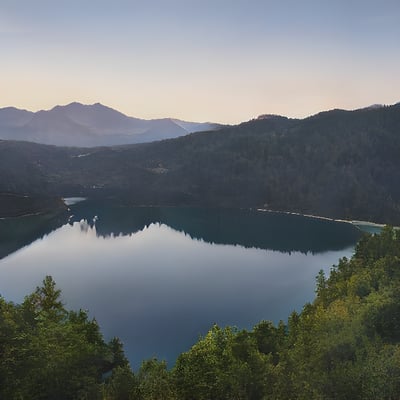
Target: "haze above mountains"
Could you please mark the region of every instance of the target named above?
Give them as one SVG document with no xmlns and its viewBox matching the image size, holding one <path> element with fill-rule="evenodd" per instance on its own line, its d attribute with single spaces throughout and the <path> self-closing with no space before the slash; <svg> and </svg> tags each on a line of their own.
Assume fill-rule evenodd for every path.
<svg viewBox="0 0 400 400">
<path fill-rule="evenodd" d="M 10 107 L 0 109 L 0 139 L 27 141 L 45 144 L 64 146 L 89 147 L 130 144 L 142 143 L 171 138 L 175 138 L 196 132 L 218 129 L 221 125 L 213 123 L 198 123 L 169 118 L 147 120 L 131 117 L 98 103 L 91 105 L 85 105 L 75 102 L 64 106 L 56 106 L 50 110 L 46 111 L 31 112 Z"/>
</svg>

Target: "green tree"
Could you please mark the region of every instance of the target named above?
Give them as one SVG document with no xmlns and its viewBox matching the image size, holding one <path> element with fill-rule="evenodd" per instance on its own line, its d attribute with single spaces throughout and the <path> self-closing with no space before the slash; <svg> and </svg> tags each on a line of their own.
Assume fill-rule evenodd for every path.
<svg viewBox="0 0 400 400">
<path fill-rule="evenodd" d="M 125 361 L 120 344 L 115 339 L 110 345 L 104 342 L 97 321 L 89 319 L 87 313 L 81 310 L 79 312 L 67 311 L 60 300 L 61 292 L 56 286 L 52 278 L 48 276 L 43 282 L 43 286 L 37 288 L 35 292 L 26 297 L 22 305 L 17 306 L 0 299 L 0 379 L 0 398 L 11 399 L 55 399 L 59 400 L 80 399 L 96 399 L 101 397 L 101 390 L 103 383 L 103 374 L 118 365 L 129 368 Z"/>
<path fill-rule="evenodd" d="M 103 387 L 103 396 L 102 400 L 133 400 L 139 398 L 138 392 L 137 381 L 135 376 L 129 366 L 130 365 L 124 364 L 113 369 L 112 374 L 106 381 L 106 383 Z"/>
<path fill-rule="evenodd" d="M 155 358 L 143 361 L 138 373 L 138 391 L 140 399 L 145 400 L 169 400 L 175 398 L 174 388 L 170 373 L 167 369 L 167 365 L 165 361 L 160 361 Z"/>
</svg>

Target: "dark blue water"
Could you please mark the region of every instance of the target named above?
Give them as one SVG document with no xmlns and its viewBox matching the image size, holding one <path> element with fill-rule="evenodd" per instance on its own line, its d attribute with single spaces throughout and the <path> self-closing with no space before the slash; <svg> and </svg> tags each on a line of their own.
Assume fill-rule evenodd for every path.
<svg viewBox="0 0 400 400">
<path fill-rule="evenodd" d="M 71 212 L 55 219 L 34 218 L 0 221 L 0 276 L 0 293 L 8 300 L 19 302 L 38 285 L 46 275 L 52 275 L 61 289 L 66 306 L 73 309 L 86 308 L 97 319 L 107 339 L 118 335 L 124 343 L 126 352 L 135 369 L 143 359 L 154 356 L 168 360 L 171 366 L 179 353 L 186 350 L 215 323 L 250 328 L 262 319 L 275 321 L 286 320 L 292 310 L 300 310 L 304 303 L 314 298 L 315 277 L 320 269 L 327 271 L 343 256 L 350 257 L 360 232 L 349 224 L 289 215 L 253 211 L 171 208 L 135 208 L 104 206 L 86 202 L 72 207 Z"/>
</svg>

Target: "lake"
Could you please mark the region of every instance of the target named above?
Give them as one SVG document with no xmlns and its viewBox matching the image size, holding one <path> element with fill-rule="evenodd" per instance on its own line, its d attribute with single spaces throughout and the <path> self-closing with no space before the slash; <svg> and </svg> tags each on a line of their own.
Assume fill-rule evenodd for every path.
<svg viewBox="0 0 400 400">
<path fill-rule="evenodd" d="M 124 343 L 126 353 L 133 367 L 137 369 L 143 359 L 155 356 L 173 365 L 177 355 L 186 350 L 215 323 L 221 326 L 232 325 L 242 328 L 250 328 L 263 319 L 275 321 L 285 320 L 293 310 L 301 311 L 303 305 L 314 299 L 315 277 L 320 269 L 327 272 L 343 256 L 350 257 L 361 232 L 350 224 L 294 215 L 246 210 L 145 207 L 121 207 L 85 201 L 71 206 L 70 213 L 55 218 L 35 216 L 0 221 L 0 294 L 8 300 L 20 302 L 39 285 L 46 275 L 52 275 L 62 292 L 63 302 L 71 309 L 88 309 L 91 316 L 96 318 L 107 340 L 117 335 Z"/>
</svg>

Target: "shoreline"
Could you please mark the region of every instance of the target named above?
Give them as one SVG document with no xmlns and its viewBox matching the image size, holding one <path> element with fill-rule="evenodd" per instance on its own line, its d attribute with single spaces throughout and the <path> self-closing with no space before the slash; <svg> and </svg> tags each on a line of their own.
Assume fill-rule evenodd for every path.
<svg viewBox="0 0 400 400">
<path fill-rule="evenodd" d="M 359 226 L 363 226 L 373 228 L 380 229 L 384 228 L 387 224 L 383 224 L 370 221 L 356 220 L 350 220 L 334 218 L 310 214 L 306 214 L 298 212 L 283 211 L 279 211 L 268 209 L 258 208 L 255 210 L 262 212 L 278 213 L 290 215 L 294 215 L 323 220 L 334 222 L 338 222 L 347 223 L 352 225 L 360 229 Z M 399 229 L 400 227 L 393 227 Z"/>
<path fill-rule="evenodd" d="M 83 201 L 85 201 L 89 198 L 86 197 L 82 197 L 77 196 L 73 197 L 62 197 L 61 199 L 67 207 L 74 205 Z"/>
<path fill-rule="evenodd" d="M 36 195 L 30 195 L 11 193 L 6 193 L 0 192 L 0 217 L 2 221 L 9 218 L 22 218 L 32 216 L 61 213 L 67 209 L 67 208 L 61 198 Z"/>
<path fill-rule="evenodd" d="M 274 210 L 263 208 L 253 208 L 251 207 L 247 210 L 255 210 L 259 212 L 264 212 L 299 216 L 333 222 L 347 223 L 363 231 L 363 226 L 367 232 L 370 227 L 372 231 L 376 228 L 376 232 L 384 228 L 387 224 L 378 223 L 373 221 L 357 220 L 353 219 L 349 220 L 338 218 L 328 217 L 317 215 L 291 211 Z M 14 218 L 22 218 L 32 216 L 51 214 L 56 214 L 63 210 L 45 210 L 33 211 L 17 215 L 0 216 L 0 220 L 4 220 Z M 74 197 L 61 197 L 60 199 L 68 211 L 69 207 L 81 202 L 88 200 L 88 197 L 81 197 L 78 196 Z M 142 207 L 152 207 L 148 205 L 142 205 Z M 392 226 L 396 229 L 400 229 L 398 226 Z M 160 207 L 159 205 L 155 206 L 153 204 L 153 207 Z M 30 198 L 27 196 L 22 196 L 25 198 Z"/>
<path fill-rule="evenodd" d="M 38 212 L 34 213 L 30 213 L 18 215 L 7 216 L 5 217 L 0 217 L 0 220 L 12 219 L 23 218 L 33 216 L 46 215 L 46 212 Z"/>
</svg>

